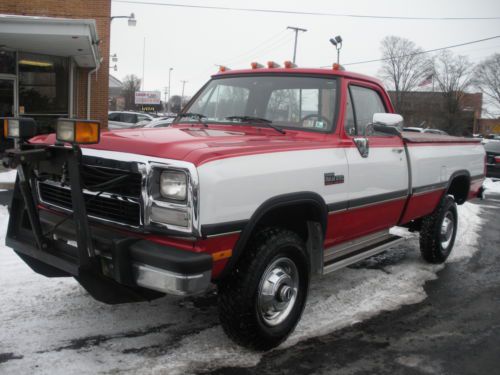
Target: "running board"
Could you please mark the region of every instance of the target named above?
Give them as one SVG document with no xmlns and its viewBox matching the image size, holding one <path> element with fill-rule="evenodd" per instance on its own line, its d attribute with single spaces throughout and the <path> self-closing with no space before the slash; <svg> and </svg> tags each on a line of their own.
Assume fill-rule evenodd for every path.
<svg viewBox="0 0 500 375">
<path fill-rule="evenodd" d="M 346 254 L 332 260 L 325 264 L 323 270 L 323 275 L 345 267 L 380 253 L 383 252 L 389 248 L 398 244 L 404 242 L 405 238 L 393 235 L 390 235 L 389 237 L 379 242 L 370 245 L 364 248 L 359 249 L 350 254 Z"/>
</svg>

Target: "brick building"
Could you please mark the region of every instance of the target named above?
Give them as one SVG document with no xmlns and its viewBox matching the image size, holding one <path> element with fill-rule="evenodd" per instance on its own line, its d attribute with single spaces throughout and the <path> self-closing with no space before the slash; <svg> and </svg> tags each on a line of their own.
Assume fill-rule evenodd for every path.
<svg viewBox="0 0 500 375">
<path fill-rule="evenodd" d="M 405 126 L 409 126 L 440 129 L 454 135 L 464 135 L 469 136 L 478 132 L 479 124 L 482 108 L 482 93 L 464 93 L 460 103 L 458 113 L 449 114 L 447 98 L 440 92 L 424 91 L 405 92 L 404 100 L 399 111 L 401 115 L 405 118 Z M 389 95 L 394 102 L 395 92 L 390 91 Z"/>
<path fill-rule="evenodd" d="M 9 116 L 26 116 L 33 117 L 47 129 L 52 128 L 57 117 L 89 118 L 100 120 L 103 127 L 107 127 L 110 24 L 111 0 L 13 0 L 0 2 L 0 117 Z"/>
</svg>

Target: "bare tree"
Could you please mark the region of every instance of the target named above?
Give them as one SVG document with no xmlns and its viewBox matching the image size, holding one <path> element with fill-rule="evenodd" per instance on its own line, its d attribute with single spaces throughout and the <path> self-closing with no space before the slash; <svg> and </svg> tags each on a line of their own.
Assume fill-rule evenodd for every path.
<svg viewBox="0 0 500 375">
<path fill-rule="evenodd" d="M 413 41 L 403 38 L 395 36 L 386 36 L 381 43 L 381 49 L 383 62 L 379 74 L 389 87 L 395 91 L 394 105 L 397 112 L 402 110 L 405 97 L 405 93 L 415 90 L 423 80 L 432 74 L 432 62 Z"/>
<path fill-rule="evenodd" d="M 467 89 L 472 85 L 472 78 L 473 66 L 469 61 L 467 57 L 454 54 L 446 49 L 434 58 L 433 76 L 439 90 L 445 99 L 447 114 L 447 125 L 445 130 L 457 134 L 462 134 L 467 125 L 464 120 L 462 110 L 463 99 Z"/>
<path fill-rule="evenodd" d="M 124 77 L 123 81 L 123 86 L 122 93 L 124 97 L 125 101 L 125 109 L 133 109 L 135 105 L 135 92 L 140 90 L 141 80 L 140 78 L 133 74 Z"/>
<path fill-rule="evenodd" d="M 500 111 L 500 54 L 496 53 L 486 59 L 477 65 L 474 74 L 473 84 L 485 95 L 486 99 L 496 110 Z"/>
</svg>

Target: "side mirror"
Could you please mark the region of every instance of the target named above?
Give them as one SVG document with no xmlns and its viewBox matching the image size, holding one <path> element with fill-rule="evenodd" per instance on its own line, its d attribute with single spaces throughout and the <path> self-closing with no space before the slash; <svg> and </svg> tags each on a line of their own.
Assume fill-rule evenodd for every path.
<svg viewBox="0 0 500 375">
<path fill-rule="evenodd" d="M 373 126 L 373 130 L 377 132 L 392 135 L 399 135 L 402 130 L 403 126 L 403 118 L 400 114 L 386 113 L 375 113 L 372 120 Z"/>
</svg>

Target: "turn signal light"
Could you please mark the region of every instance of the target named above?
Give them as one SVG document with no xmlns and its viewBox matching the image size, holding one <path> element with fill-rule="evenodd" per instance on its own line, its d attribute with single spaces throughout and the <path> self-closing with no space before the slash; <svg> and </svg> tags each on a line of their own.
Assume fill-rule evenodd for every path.
<svg viewBox="0 0 500 375">
<path fill-rule="evenodd" d="M 267 63 L 267 67 L 270 68 L 279 68 L 280 66 L 280 65 L 273 61 L 268 61 Z"/>
<path fill-rule="evenodd" d="M 92 120 L 66 119 L 59 119 L 57 123 L 56 136 L 57 141 L 66 143 L 77 144 L 94 144 L 99 142 L 100 138 L 100 122 Z"/>
<path fill-rule="evenodd" d="M 19 139 L 28 139 L 34 137 L 37 133 L 37 125 L 34 119 L 30 118 L 20 117 L 22 118 L 4 118 L 3 121 L 4 128 L 3 130 L 3 134 L 5 138 Z"/>
<path fill-rule="evenodd" d="M 294 68 L 298 66 L 291 61 L 288 60 L 284 62 L 284 67 L 287 68 Z"/>
<path fill-rule="evenodd" d="M 257 62 L 252 62 L 251 64 L 251 68 L 254 69 L 264 68 L 265 67 L 261 64 Z"/>
</svg>

